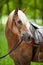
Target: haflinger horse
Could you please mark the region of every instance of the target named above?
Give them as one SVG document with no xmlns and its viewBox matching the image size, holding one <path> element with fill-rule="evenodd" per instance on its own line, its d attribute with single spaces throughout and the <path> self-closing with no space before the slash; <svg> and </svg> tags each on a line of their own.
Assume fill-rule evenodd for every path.
<svg viewBox="0 0 43 65">
<path fill-rule="evenodd" d="M 18 8 L 17 8 L 14 10 L 9 14 L 6 26 L 5 31 L 6 36 L 8 43 L 8 47 L 9 51 L 15 46 L 16 46 L 18 40 L 19 40 L 23 37 L 24 40 L 22 41 L 18 47 L 14 50 L 13 51 L 10 55 L 13 60 L 14 60 L 15 64 L 16 65 L 30 65 L 30 61 L 32 60 L 33 53 L 33 36 L 29 28 L 30 27 L 30 23 L 29 25 L 28 20 L 25 14 L 24 15 L 24 11 L 18 10 Z M 37 52 L 35 55 L 34 60 L 33 58 L 34 61 L 38 61 L 39 57 L 38 58 L 38 53 L 40 57 L 39 51 L 40 47 L 39 49 L 38 47 Z"/>
</svg>

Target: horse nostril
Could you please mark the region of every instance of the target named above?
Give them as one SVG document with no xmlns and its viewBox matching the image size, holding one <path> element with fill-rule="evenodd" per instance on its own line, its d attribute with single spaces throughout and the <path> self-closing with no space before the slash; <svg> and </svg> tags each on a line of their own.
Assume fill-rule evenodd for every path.
<svg viewBox="0 0 43 65">
<path fill-rule="evenodd" d="M 28 36 L 29 41 L 30 40 L 30 36 Z"/>
</svg>

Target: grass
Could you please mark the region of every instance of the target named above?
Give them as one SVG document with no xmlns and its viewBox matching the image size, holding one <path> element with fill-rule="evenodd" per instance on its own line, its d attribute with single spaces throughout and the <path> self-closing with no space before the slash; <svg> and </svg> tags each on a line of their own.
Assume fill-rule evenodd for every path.
<svg viewBox="0 0 43 65">
<path fill-rule="evenodd" d="M 2 32 L 0 32 L 0 58 L 2 56 L 8 52 L 8 48 L 7 41 L 5 37 L 5 34 Z M 5 58 L 1 59 L 0 60 L 0 65 L 14 65 L 14 63 L 12 59 L 11 60 L 10 56 L 6 56 Z M 38 62 L 40 63 L 36 62 L 38 63 L 32 62 L 31 61 L 31 65 L 43 65 L 43 63 L 42 63 Z"/>
</svg>

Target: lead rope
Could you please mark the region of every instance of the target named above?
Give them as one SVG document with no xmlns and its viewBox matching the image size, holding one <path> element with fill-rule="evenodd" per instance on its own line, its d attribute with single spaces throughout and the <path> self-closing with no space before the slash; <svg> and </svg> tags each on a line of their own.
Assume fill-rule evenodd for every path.
<svg viewBox="0 0 43 65">
<path fill-rule="evenodd" d="M 19 42 L 19 39 L 16 44 L 16 46 L 15 46 L 6 54 L 1 57 L 0 58 L 1 59 L 12 53 L 15 49 L 16 51 L 16 48 L 20 45 L 23 40 L 22 38 Z"/>
</svg>

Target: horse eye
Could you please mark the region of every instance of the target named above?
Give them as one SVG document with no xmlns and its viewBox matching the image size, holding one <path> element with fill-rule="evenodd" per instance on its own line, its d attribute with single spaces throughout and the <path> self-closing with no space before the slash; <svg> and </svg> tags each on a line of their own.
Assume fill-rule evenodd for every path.
<svg viewBox="0 0 43 65">
<path fill-rule="evenodd" d="M 22 23 L 19 19 L 18 23 L 21 24 Z"/>
</svg>

